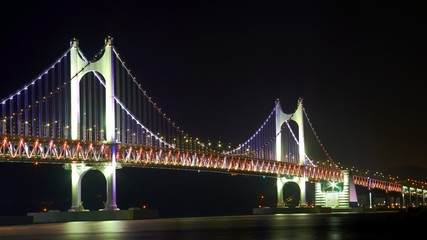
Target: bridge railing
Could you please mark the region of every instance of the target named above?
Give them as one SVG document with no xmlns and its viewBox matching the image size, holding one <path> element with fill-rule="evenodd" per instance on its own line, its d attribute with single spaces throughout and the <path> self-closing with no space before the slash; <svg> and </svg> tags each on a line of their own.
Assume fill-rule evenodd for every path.
<svg viewBox="0 0 427 240">
<path fill-rule="evenodd" d="M 243 174 L 252 174 L 269 176 L 273 177 L 284 176 L 303 176 L 303 173 L 309 180 L 316 181 L 320 180 L 337 181 L 342 181 L 342 174 L 340 170 L 326 169 L 309 166 L 302 166 L 297 164 L 272 160 L 253 158 L 243 155 L 236 155 L 220 153 L 213 151 L 206 152 L 159 147 L 116 143 L 112 144 L 101 142 L 77 141 L 58 139 L 39 138 L 23 137 L 4 135 L 0 147 L 0 161 L 17 162 L 32 162 L 54 164 L 75 163 L 98 164 L 108 164 L 112 158 L 111 153 L 112 145 L 115 145 L 117 150 L 116 157 L 117 163 L 122 166 L 137 167 L 168 168 L 182 168 L 191 170 L 229 172 Z"/>
</svg>

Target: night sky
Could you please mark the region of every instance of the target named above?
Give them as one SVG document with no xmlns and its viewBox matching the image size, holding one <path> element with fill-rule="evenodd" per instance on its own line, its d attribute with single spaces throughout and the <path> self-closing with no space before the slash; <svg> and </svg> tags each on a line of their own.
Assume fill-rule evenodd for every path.
<svg viewBox="0 0 427 240">
<path fill-rule="evenodd" d="M 90 57 L 102 49 L 106 35 L 113 37 L 115 47 L 126 64 L 148 94 L 175 123 L 191 135 L 215 141 L 242 143 L 254 133 L 273 109 L 275 101 L 279 99 L 285 112 L 293 112 L 300 97 L 321 141 L 333 160 L 345 166 L 382 171 L 407 165 L 427 170 L 426 147 L 425 87 L 422 81 L 426 78 L 427 60 L 426 8 L 422 4 L 412 3 L 399 4 L 357 1 L 353 3 L 338 4 L 296 1 L 279 1 L 283 4 L 216 1 L 211 3 L 148 1 L 133 3 L 125 1 L 94 3 L 76 1 L 31 3 L 16 0 L 11 7 L 3 7 L 0 11 L 1 36 L 0 40 L 1 74 L 0 98 L 4 98 L 36 77 L 66 51 L 72 38 L 77 38 L 84 53 Z M 234 212 L 257 206 L 260 194 L 266 194 L 271 202 L 275 201 L 275 182 L 267 179 L 206 173 L 173 172 L 149 169 L 123 169 L 118 171 L 118 205 L 125 208 L 145 203 L 169 214 Z M 61 198 L 62 204 L 54 207 L 69 207 L 70 173 L 57 166 L 10 165 L 1 163 L 0 168 L 2 182 L 6 184 L 1 195 L 0 210 L 5 212 L 15 199 Z M 88 183 L 82 195 L 93 196 L 87 203 L 97 208 L 104 190 L 104 184 L 92 190 Z M 97 172 L 87 176 L 95 182 L 103 179 Z"/>
</svg>

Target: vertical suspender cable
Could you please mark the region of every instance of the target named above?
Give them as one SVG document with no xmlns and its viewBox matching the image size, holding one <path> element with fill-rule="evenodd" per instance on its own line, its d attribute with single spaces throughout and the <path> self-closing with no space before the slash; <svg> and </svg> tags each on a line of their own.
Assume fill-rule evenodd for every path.
<svg viewBox="0 0 427 240">
<path fill-rule="evenodd" d="M 61 92 L 57 94 L 59 95 L 57 97 L 58 103 L 58 108 L 57 106 L 58 113 L 57 118 L 58 122 L 57 127 L 57 138 L 62 138 L 63 134 L 64 119 L 63 116 L 63 96 L 64 92 L 65 92 L 63 88 L 62 69 L 63 65 L 62 60 L 57 64 L 59 64 L 58 71 L 58 75 L 57 73 L 58 78 L 57 85 L 57 90 Z"/>
<path fill-rule="evenodd" d="M 128 73 L 126 76 L 125 80 L 127 84 L 127 87 L 126 102 L 125 106 L 127 106 L 130 112 L 131 110 L 131 113 L 133 108 L 132 103 L 132 88 L 131 84 L 132 84 Z M 126 132 L 127 138 L 126 143 L 131 143 L 131 118 L 129 114 L 126 114 L 127 121 Z M 126 71 L 122 71 L 125 72 L 126 74 Z"/>
<path fill-rule="evenodd" d="M 125 82 L 126 75 L 125 71 L 118 71 L 121 69 L 118 69 L 119 64 L 116 64 L 116 70 L 119 72 L 121 72 L 121 80 L 120 80 L 122 88 L 120 98 L 122 102 L 125 106 L 127 105 L 126 100 L 126 80 Z M 121 139 L 123 143 L 126 142 L 125 134 L 126 128 L 126 115 L 124 109 L 122 109 L 121 120 L 121 125 L 120 129 L 121 135 Z"/>
<path fill-rule="evenodd" d="M 142 121 L 142 108 L 144 106 L 140 104 L 142 104 L 141 91 L 137 91 L 137 115 L 139 120 Z M 137 129 L 137 139 L 136 144 L 142 144 L 141 139 L 142 141 L 141 132 L 142 134 L 142 129 L 138 126 Z"/>
<path fill-rule="evenodd" d="M 153 128 L 151 129 L 155 135 L 156 133 L 157 135 L 158 130 L 157 125 L 156 107 L 153 102 L 151 102 L 152 108 L 151 114 L 152 116 Z M 154 146 L 156 146 L 156 142 L 154 142 Z M 154 141 L 154 137 L 152 135 L 152 137 Z"/>
<path fill-rule="evenodd" d="M 160 134 L 157 134 L 159 137 L 164 136 L 163 123 L 163 117 L 159 109 L 157 110 L 158 118 L 159 129 L 158 132 Z M 162 147 L 161 143 L 160 139 L 158 144 L 161 148 Z"/>
<path fill-rule="evenodd" d="M 6 118 L 5 120 L 6 112 L 6 105 L 3 101 L 2 106 L 2 108 L 1 129 L 2 134 L 6 134 L 7 130 L 6 132 Z"/>
<path fill-rule="evenodd" d="M 93 120 L 93 135 L 92 133 L 93 141 L 95 142 L 99 141 L 100 131 L 101 133 L 100 117 L 101 113 L 101 109 L 99 105 L 95 105 L 95 107 L 93 109 L 93 115 L 94 113 Z M 92 93 L 92 98 L 94 102 L 98 102 L 97 101 L 99 98 L 99 93 L 102 88 L 99 83 L 96 79 L 95 75 L 92 75 L 93 88 Z"/>
<path fill-rule="evenodd" d="M 56 131 L 58 120 L 56 117 L 57 96 L 57 94 L 55 94 L 56 84 L 56 72 L 54 67 L 51 72 L 51 74 L 52 78 L 50 82 L 52 83 L 51 89 L 49 97 L 51 104 L 49 104 L 51 108 L 51 133 L 51 137 L 55 137 L 56 135 Z"/>
<path fill-rule="evenodd" d="M 79 88 L 80 88 L 80 92 L 81 110 L 82 108 L 81 115 L 81 132 L 80 132 L 82 137 L 81 139 L 86 141 L 88 139 L 87 136 L 87 101 L 88 103 L 87 96 L 87 90 L 86 86 L 88 81 L 87 76 L 89 75 L 84 75 L 81 80 Z"/>
<path fill-rule="evenodd" d="M 17 132 L 15 132 L 19 135 L 23 134 L 22 133 L 21 123 L 22 119 L 21 104 L 21 93 L 20 93 L 16 95 L 15 94 L 17 107 L 16 114 L 16 118 Z"/>
<path fill-rule="evenodd" d="M 37 97 L 38 101 L 37 106 L 38 104 L 38 120 L 37 118 L 38 124 L 38 135 L 39 137 L 43 137 L 43 106 L 42 99 L 43 93 L 42 95 L 43 86 L 43 82 L 41 77 L 38 82 L 38 93 Z"/>
<path fill-rule="evenodd" d="M 24 115 L 24 136 L 29 136 L 29 111 L 30 113 L 29 104 L 28 98 L 29 90 L 27 86 L 26 89 L 24 91 L 24 110 L 25 108 Z"/>
<path fill-rule="evenodd" d="M 88 76 L 86 81 L 87 81 L 86 85 L 87 85 L 87 128 L 87 135 L 88 133 L 87 139 L 88 141 L 92 141 L 94 131 L 93 126 L 94 126 L 93 121 L 93 106 L 92 102 L 94 101 L 92 90 L 93 92 L 93 88 L 92 86 L 94 81 L 93 76 L 95 76 L 91 73 L 86 76 Z"/>
<path fill-rule="evenodd" d="M 48 101 L 49 93 L 49 74 L 45 74 L 44 77 L 44 93 L 43 97 L 45 112 L 45 120 L 43 124 L 44 128 L 44 134 L 43 136 L 47 138 L 48 136 L 49 138 L 49 126 L 48 124 L 50 123 L 49 118 L 50 120 L 49 111 L 49 105 Z"/>
<path fill-rule="evenodd" d="M 115 70 L 114 74 L 115 78 L 115 96 L 121 101 L 122 101 L 121 96 L 122 82 L 121 75 L 118 68 L 116 67 L 120 64 L 118 64 L 118 60 L 119 59 L 115 58 L 116 61 L 114 65 L 115 65 Z M 115 108 L 116 106 L 115 113 L 115 118 L 116 116 L 115 125 L 116 141 L 119 142 L 121 142 L 120 134 L 121 120 L 121 113 L 122 111 L 120 105 L 117 103 L 115 103 Z"/>
<path fill-rule="evenodd" d="M 153 114 L 154 110 L 154 106 L 150 98 L 149 97 L 150 101 L 148 102 L 149 110 L 148 114 L 150 127 L 151 128 L 147 129 L 151 131 L 149 139 L 150 139 L 150 146 L 153 146 L 153 133 L 157 132 L 156 131 L 155 126 L 156 126 L 155 121 L 155 116 Z"/>
<path fill-rule="evenodd" d="M 143 123 L 145 127 L 149 128 L 147 114 L 148 114 L 147 95 L 146 97 L 145 92 L 144 90 L 144 95 L 142 97 L 142 105 Z M 143 136 L 144 141 L 143 145 L 148 145 L 146 139 L 147 141 L 146 136 L 147 133 L 148 132 L 144 131 L 144 138 Z"/>
<path fill-rule="evenodd" d="M 36 136 L 37 134 L 36 129 L 37 131 L 36 120 L 36 112 L 37 114 L 36 108 L 38 108 L 38 107 L 35 101 L 36 97 L 36 84 L 33 84 L 32 82 L 31 87 L 31 129 L 32 127 L 31 132 L 32 130 L 31 134 L 32 136 Z"/>
<path fill-rule="evenodd" d="M 105 92 L 106 92 L 105 88 L 100 87 L 99 90 L 98 95 L 99 103 L 99 129 L 100 133 L 99 138 L 100 141 L 104 141 L 106 140 L 105 133 L 106 129 L 105 124 L 105 115 L 103 114 L 105 110 Z M 117 131 L 117 117 L 120 113 L 120 108 L 117 106 L 119 105 L 115 103 L 115 108 L 116 126 L 115 125 L 116 130 L 114 131 Z M 116 87 L 119 84 L 115 84 Z M 120 139 L 116 139 L 117 142 Z"/>
<path fill-rule="evenodd" d="M 65 72 L 64 70 L 63 77 L 64 81 L 63 83 L 65 88 L 66 87 L 65 91 L 63 91 L 63 95 L 64 117 L 63 119 L 64 123 L 64 137 L 67 139 L 71 138 L 70 137 L 70 130 L 69 125 L 71 117 L 69 112 L 70 106 L 70 82 L 68 82 L 72 80 L 70 75 L 71 75 L 68 61 L 68 57 L 64 57 L 64 66 Z"/>
<path fill-rule="evenodd" d="M 136 82 L 134 82 L 134 80 L 131 75 L 130 77 L 132 80 L 133 85 L 132 90 L 132 112 L 134 116 L 138 119 L 140 119 L 138 115 L 138 107 L 137 96 L 138 90 L 137 92 L 138 86 L 136 86 Z M 137 143 L 136 138 L 137 140 L 137 129 L 140 128 L 136 125 L 136 121 L 132 120 L 132 144 L 136 144 Z"/>
<path fill-rule="evenodd" d="M 142 121 L 144 126 L 148 127 L 147 120 L 147 101 L 145 93 L 145 91 L 144 90 L 142 97 Z M 143 141 L 142 144 L 144 145 L 148 145 L 147 143 L 146 134 L 147 134 L 145 129 L 142 134 L 144 136 L 142 137 Z"/>
<path fill-rule="evenodd" d="M 13 130 L 14 130 L 13 128 L 14 124 L 13 115 L 13 99 L 10 99 L 9 102 L 10 107 L 9 110 L 9 129 L 10 127 L 9 131 L 10 135 L 11 135 L 15 134 Z"/>
</svg>

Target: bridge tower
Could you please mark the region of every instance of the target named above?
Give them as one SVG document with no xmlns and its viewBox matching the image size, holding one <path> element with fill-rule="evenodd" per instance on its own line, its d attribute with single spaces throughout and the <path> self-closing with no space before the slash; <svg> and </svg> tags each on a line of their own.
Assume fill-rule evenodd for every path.
<svg viewBox="0 0 427 240">
<path fill-rule="evenodd" d="M 282 125 L 287 121 L 292 120 L 296 122 L 298 126 L 299 158 L 299 165 L 305 165 L 305 148 L 304 139 L 303 110 L 302 99 L 299 99 L 296 111 L 292 114 L 288 114 L 284 113 L 282 109 L 278 100 L 276 102 L 275 112 L 276 120 L 276 155 L 277 161 L 283 161 L 282 151 L 281 130 Z M 283 177 L 277 177 L 277 190 L 278 198 L 277 207 L 282 208 L 285 206 L 283 198 L 283 188 L 286 183 L 290 181 L 297 183 L 300 189 L 300 206 L 306 206 L 306 184 L 305 169 L 303 166 L 302 171 L 302 176 L 300 177 L 295 176 L 290 179 Z"/>
<path fill-rule="evenodd" d="M 89 72 L 96 72 L 102 75 L 105 81 L 105 97 L 106 143 L 115 143 L 115 113 L 114 90 L 114 82 L 113 39 L 110 37 L 106 37 L 103 55 L 96 61 L 91 62 L 85 61 L 79 53 L 78 40 L 74 39 L 71 40 L 70 58 L 71 78 L 71 136 L 72 140 L 80 140 L 80 98 L 79 85 L 80 81 L 85 74 Z M 90 170 L 98 170 L 102 172 L 106 179 L 107 187 L 107 197 L 104 210 L 118 210 L 116 202 L 116 167 L 116 150 L 114 145 L 111 145 L 111 162 L 103 166 L 88 166 L 82 163 L 71 163 L 65 167 L 71 170 L 72 186 L 72 205 L 70 211 L 79 211 L 84 210 L 82 205 L 81 196 L 81 187 L 83 176 Z"/>
</svg>

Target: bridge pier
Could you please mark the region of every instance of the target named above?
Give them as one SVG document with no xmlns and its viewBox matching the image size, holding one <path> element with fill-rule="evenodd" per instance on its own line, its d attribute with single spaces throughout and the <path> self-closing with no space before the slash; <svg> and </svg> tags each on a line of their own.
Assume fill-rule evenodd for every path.
<svg viewBox="0 0 427 240">
<path fill-rule="evenodd" d="M 290 179 L 289 179 L 285 177 L 278 177 L 277 180 L 277 193 L 278 199 L 277 204 L 277 208 L 283 208 L 285 207 L 283 190 L 285 184 L 289 182 L 294 182 L 299 185 L 300 191 L 300 197 L 299 206 L 302 207 L 307 205 L 306 200 L 306 180 L 305 176 L 303 177 L 294 177 Z"/>
<path fill-rule="evenodd" d="M 116 200 L 116 146 L 112 145 L 112 151 L 111 156 L 112 154 L 112 159 L 111 166 L 107 166 L 103 168 L 101 172 L 103 173 L 106 178 L 107 182 L 107 200 L 104 207 L 106 207 L 102 210 L 121 210 L 117 207 Z"/>
<path fill-rule="evenodd" d="M 104 176 L 106 180 L 106 200 L 104 209 L 99 209 L 104 211 L 107 210 L 121 210 L 117 207 L 116 200 L 116 170 L 117 166 L 112 164 L 101 166 L 88 166 L 81 163 L 73 163 L 65 165 L 65 169 L 71 170 L 72 185 L 71 194 L 72 203 L 71 208 L 67 211 L 73 212 L 77 212 L 86 211 L 81 200 L 81 191 L 82 181 L 85 174 L 90 170 L 97 170 L 101 172 Z"/>
<path fill-rule="evenodd" d="M 277 198 L 278 196 L 277 204 L 277 208 L 284 208 L 285 206 L 284 200 L 283 197 L 283 190 L 284 184 L 287 182 L 282 181 L 282 179 L 283 178 L 279 177 L 277 179 Z"/>
<path fill-rule="evenodd" d="M 386 191 L 385 196 L 385 207 L 390 208 L 391 206 L 390 195 L 388 191 Z"/>
<path fill-rule="evenodd" d="M 415 189 L 415 204 L 418 208 L 419 204 L 418 193 L 418 189 Z"/>
<path fill-rule="evenodd" d="M 121 210 L 117 207 L 116 200 L 116 180 L 115 176 L 116 174 L 116 170 L 115 166 L 107 166 L 100 170 L 102 172 L 106 179 L 107 185 L 106 197 L 107 197 L 104 208 L 100 210 Z"/>
<path fill-rule="evenodd" d="M 68 210 L 74 212 L 80 211 L 84 211 L 84 208 L 82 204 L 81 197 L 81 187 L 82 179 L 86 172 L 90 170 L 92 168 L 81 164 L 76 163 L 73 163 L 65 165 L 65 168 L 71 170 L 71 178 L 72 182 L 71 191 L 71 208 Z"/>
<path fill-rule="evenodd" d="M 422 191 L 422 206 L 425 206 L 425 192 L 423 188 Z"/>
</svg>

